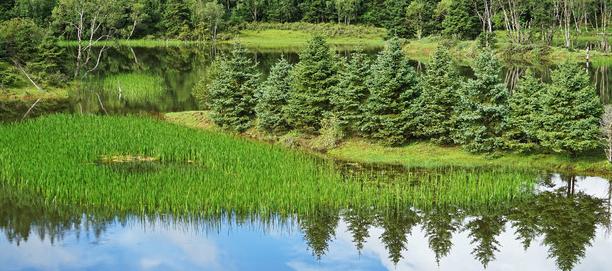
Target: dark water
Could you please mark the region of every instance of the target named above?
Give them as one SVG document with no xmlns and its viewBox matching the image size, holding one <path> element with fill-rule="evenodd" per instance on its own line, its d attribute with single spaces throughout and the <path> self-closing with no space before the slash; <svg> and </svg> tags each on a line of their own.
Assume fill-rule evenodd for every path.
<svg viewBox="0 0 612 271">
<path fill-rule="evenodd" d="M 86 84 L 85 90 L 80 93 L 73 93 L 72 98 L 57 110 L 63 110 L 67 103 L 73 112 L 81 111 L 103 113 L 165 112 L 195 110 L 199 108 L 191 93 L 193 88 L 205 74 L 214 58 L 229 53 L 229 48 L 223 48 L 212 51 L 207 47 L 182 47 L 132 48 L 120 47 L 107 50 L 95 77 Z M 131 101 L 121 98 L 115 90 L 111 91 L 104 85 L 105 79 L 115 76 L 135 73 L 145 75 L 149 78 L 158 79 L 159 88 L 164 89 L 162 94 L 157 93 L 145 100 Z M 612 102 L 612 89 L 610 85 L 612 74 L 612 66 L 599 66 L 589 65 L 589 70 L 593 83 L 603 102 L 607 104 Z M 554 65 L 527 66 L 507 63 L 501 76 L 512 89 L 519 77 L 523 75 L 529 67 L 546 81 L 550 81 L 550 72 Z M 294 64 L 299 60 L 298 53 L 294 51 L 284 51 L 262 52 L 252 51 L 251 58 L 257 62 L 264 78 L 270 68 L 281 56 L 286 58 Z M 465 78 L 473 77 L 473 70 L 468 66 L 458 65 L 458 69 Z M 418 72 L 424 72 L 427 64 L 417 61 L 410 62 Z M 377 50 L 371 50 L 366 52 L 374 57 Z M 339 51 L 339 55 L 348 55 L 350 51 Z M 22 109 L 15 110 L 15 116 L 20 116 Z M 37 113 L 44 114 L 44 112 L 34 112 L 33 116 Z M 66 65 L 70 65 L 69 59 Z"/>
<path fill-rule="evenodd" d="M 206 73 L 214 58 L 228 53 L 231 48 L 220 48 L 213 51 L 207 47 L 173 47 L 135 48 L 120 47 L 107 49 L 99 67 L 91 80 L 87 81 L 81 92 L 72 91 L 69 99 L 60 101 L 46 101 L 39 104 L 29 115 L 33 117 L 52 112 L 132 113 L 170 112 L 197 110 L 198 105 L 192 94 L 193 88 Z M 610 86 L 612 75 L 612 65 L 589 65 L 589 71 L 594 85 L 602 100 L 606 104 L 612 103 L 612 90 Z M 132 74 L 143 75 L 143 79 L 132 83 L 134 89 L 152 93 L 138 99 L 126 99 L 126 95 L 121 96 L 116 89 L 110 87 L 105 83 L 113 77 Z M 294 64 L 299 60 L 298 53 L 294 51 L 273 51 L 261 52 L 253 50 L 251 56 L 257 64 L 264 78 L 273 64 L 282 56 Z M 545 81 L 549 81 L 552 65 L 529 66 L 514 64 L 505 64 L 502 77 L 511 89 L 528 68 L 534 69 Z M 34 101 L 28 101 L 15 104 L 0 104 L 0 121 L 19 120 Z M 468 66 L 457 65 L 460 72 L 465 78 L 473 77 L 473 70 Z M 70 48 L 68 48 L 64 70 L 73 70 L 73 63 Z M 410 62 L 418 72 L 424 72 L 427 64 L 417 61 Z M 138 89 L 143 80 L 161 91 L 152 92 L 149 89 Z M 374 58 L 377 50 L 371 50 L 366 52 Z M 338 55 L 349 55 L 350 51 L 338 51 Z M 129 81 L 119 81 L 123 85 L 130 85 Z"/>
<path fill-rule="evenodd" d="M 14 191 L 3 189 L 0 200 L 0 269 L 6 270 L 483 270 L 589 270 L 610 270 L 612 245 L 610 207 L 611 185 L 608 180 L 596 177 L 577 177 L 552 175 L 542 179 L 537 194 L 524 201 L 480 208 L 464 209 L 446 206 L 423 209 L 406 206 L 381 210 L 321 210 L 285 218 L 275 217 L 176 217 L 169 215 L 148 216 L 133 214 L 84 214 L 72 209 L 49 206 L 23 196 L 14 196 Z"/>
</svg>

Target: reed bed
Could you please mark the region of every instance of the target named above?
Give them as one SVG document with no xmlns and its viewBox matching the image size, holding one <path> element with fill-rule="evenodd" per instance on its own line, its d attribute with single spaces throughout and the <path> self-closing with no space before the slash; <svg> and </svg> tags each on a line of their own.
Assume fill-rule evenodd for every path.
<svg viewBox="0 0 612 271">
<path fill-rule="evenodd" d="M 120 98 L 132 103 L 153 103 L 163 98 L 166 94 L 166 89 L 164 86 L 164 80 L 159 76 L 137 72 L 135 73 L 127 73 L 112 75 L 104 78 L 103 85 L 106 95 Z"/>
<path fill-rule="evenodd" d="M 105 209 L 120 213 L 161 213 L 207 215 L 226 213 L 237 215 L 255 213 L 289 215 L 296 213 L 306 213 L 323 208 L 335 209 L 377 207 L 427 206 L 440 205 L 479 206 L 511 201 L 531 196 L 537 176 L 531 172 L 456 170 L 436 172 L 409 172 L 393 178 L 371 173 L 347 175 L 336 169 L 334 163 L 299 152 L 268 144 L 255 142 L 224 134 L 197 130 L 143 117 L 59 115 L 53 115 L 22 122 L 0 126 L 0 183 L 20 190 L 38 194 L 45 203 L 78 206 L 86 210 Z M 104 157 L 143 157 L 136 162 L 145 164 L 130 164 L 127 158 L 116 164 L 105 161 Z"/>
</svg>

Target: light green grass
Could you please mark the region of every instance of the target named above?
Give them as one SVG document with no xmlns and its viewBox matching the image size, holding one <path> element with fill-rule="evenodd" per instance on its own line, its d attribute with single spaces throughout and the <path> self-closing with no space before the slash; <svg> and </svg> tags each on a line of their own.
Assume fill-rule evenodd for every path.
<svg viewBox="0 0 612 271">
<path fill-rule="evenodd" d="M 575 158 L 560 154 L 521 154 L 507 153 L 496 156 L 469 153 L 458 146 L 450 147 L 444 147 L 426 142 L 419 142 L 400 147 L 387 147 L 359 139 L 347 139 L 339 146 L 327 151 L 326 156 L 338 160 L 364 163 L 400 165 L 410 168 L 446 168 L 450 167 L 473 168 L 499 168 L 542 171 L 556 171 L 604 175 L 608 176 L 612 174 L 612 166 L 604 158 L 603 153 Z M 167 119 L 174 123 L 207 130 L 219 130 L 210 120 L 207 113 L 203 111 L 195 111 L 191 112 L 166 113 Z M 307 142 L 300 146 L 309 146 Z"/>
<path fill-rule="evenodd" d="M 550 53 L 543 57 L 537 56 L 533 51 L 524 52 L 517 54 L 512 54 L 510 61 L 517 61 L 537 65 L 543 63 L 554 63 L 558 64 L 566 61 L 575 62 L 586 62 L 586 50 L 570 50 L 558 47 L 551 47 Z M 439 38 L 435 37 L 429 37 L 419 40 L 409 40 L 404 44 L 403 49 L 407 56 L 413 59 L 425 62 L 428 62 L 431 55 L 439 45 Z M 478 49 L 476 41 L 471 41 L 458 41 L 450 50 L 453 57 L 460 63 L 471 64 L 478 54 Z M 612 64 L 612 54 L 607 54 L 597 51 L 590 51 L 590 60 L 595 66 L 608 65 Z M 504 58 L 504 51 L 510 44 L 502 39 L 497 44 L 496 55 L 500 58 Z M 498 33 L 497 35 L 503 35 Z"/>
<path fill-rule="evenodd" d="M 227 42 L 232 43 L 236 42 L 250 48 L 274 49 L 293 48 L 301 48 L 306 46 L 307 42 L 312 38 L 313 34 L 300 31 L 286 30 L 264 30 L 260 31 L 252 30 L 244 30 L 235 38 Z M 382 37 L 368 38 L 368 39 L 352 37 L 333 37 L 327 38 L 327 42 L 332 45 L 341 47 L 354 46 L 360 46 L 365 48 L 378 47 L 382 47 L 384 44 Z"/>
<path fill-rule="evenodd" d="M 22 122 L 0 126 L 0 183 L 21 190 L 35 193 L 47 203 L 81 206 L 86 209 L 102 209 L 120 212 L 149 213 L 213 214 L 218 213 L 276 213 L 287 214 L 312 211 L 324 207 L 342 209 L 353 207 L 414 205 L 429 206 L 433 204 L 469 206 L 506 202 L 529 196 L 537 177 L 532 172 L 518 171 L 456 171 L 427 174 L 405 174 L 391 181 L 373 176 L 347 178 L 334 169 L 334 164 L 300 152 L 219 133 L 192 129 L 148 118 L 68 115 L 53 115 Z"/>
<path fill-rule="evenodd" d="M 572 158 L 567 155 L 555 154 L 530 154 L 532 155 L 507 153 L 500 156 L 489 156 L 481 154 L 472 154 L 458 147 L 442 147 L 431 143 L 423 142 L 414 143 L 401 147 L 385 147 L 361 140 L 349 140 L 337 148 L 329 151 L 328 155 L 337 159 L 367 163 L 396 164 L 412 167 L 436 168 L 441 167 L 464 167 L 468 168 L 479 167 L 493 167 L 540 170 L 600 174 L 609 176 L 612 172 L 612 166 L 604 160 L 603 154 L 596 156 L 587 156 Z"/>
<path fill-rule="evenodd" d="M 0 101 L 5 100 L 35 100 L 39 98 L 44 99 L 68 98 L 68 90 L 65 88 L 45 88 L 43 91 L 39 90 L 33 86 L 26 86 L 28 87 L 14 88 L 10 88 L 4 91 L 0 91 Z"/>
<path fill-rule="evenodd" d="M 104 78 L 103 84 L 106 94 L 111 96 L 118 97 L 121 95 L 123 100 L 124 99 L 129 102 L 142 103 L 153 103 L 163 98 L 166 93 L 163 78 L 150 74 L 134 72 L 136 73 L 127 73 L 112 75 Z"/>
</svg>

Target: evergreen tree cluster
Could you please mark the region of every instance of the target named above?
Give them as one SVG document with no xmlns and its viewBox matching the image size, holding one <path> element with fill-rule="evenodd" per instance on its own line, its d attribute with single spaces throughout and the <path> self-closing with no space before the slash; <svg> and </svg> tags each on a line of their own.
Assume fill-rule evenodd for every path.
<svg viewBox="0 0 612 271">
<path fill-rule="evenodd" d="M 281 134 L 295 129 L 310 134 L 327 133 L 331 125 L 340 129 L 339 135 L 367 138 L 386 145 L 400 145 L 413 140 L 428 140 L 445 145 L 459 144 L 471 152 L 494 152 L 504 150 L 523 151 L 548 151 L 574 154 L 595 149 L 598 145 L 599 121 L 603 108 L 585 69 L 573 64 L 564 64 L 553 71 L 551 83 L 543 83 L 530 74 L 521 79 L 512 95 L 501 78 L 501 65 L 490 50 L 485 50 L 475 59 L 474 78 L 464 80 L 458 75 L 447 47 L 441 46 L 436 50 L 424 75 L 417 75 L 403 53 L 399 39 L 390 40 L 385 49 L 372 60 L 362 53 L 356 52 L 346 59 L 335 56 L 323 38 L 315 36 L 301 53 L 299 63 L 293 66 L 283 58 L 272 68 L 270 74 L 264 82 L 259 82 L 259 74 L 241 47 L 237 47 L 229 58 L 222 59 L 218 65 L 217 76 L 209 82 L 207 100 L 215 120 L 220 126 L 241 132 L 254 126 L 274 134 Z"/>
</svg>

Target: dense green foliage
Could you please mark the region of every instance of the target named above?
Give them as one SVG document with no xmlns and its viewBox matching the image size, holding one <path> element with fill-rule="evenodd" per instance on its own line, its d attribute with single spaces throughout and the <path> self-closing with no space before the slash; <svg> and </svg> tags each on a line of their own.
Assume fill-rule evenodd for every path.
<svg viewBox="0 0 612 271">
<path fill-rule="evenodd" d="M 585 69 L 577 65 L 568 63 L 561 66 L 552 73 L 553 82 L 542 96 L 542 128 L 538 134 L 542 145 L 556 152 L 568 152 L 574 154 L 580 152 L 597 148 L 600 144 L 598 139 L 599 131 L 599 120 L 603 112 L 603 107 L 593 87 L 590 83 L 588 75 Z"/>
<path fill-rule="evenodd" d="M 395 145 L 404 143 L 413 132 L 407 124 L 412 120 L 415 101 L 418 96 L 417 79 L 416 74 L 410 65 L 406 56 L 402 53 L 400 41 L 396 39 L 389 42 L 387 47 L 379 54 L 376 60 L 372 65 L 370 75 L 366 84 L 370 91 L 369 97 L 365 108 L 366 112 L 364 124 L 362 128 L 365 134 L 370 138 L 381 141 L 386 144 Z"/>
<path fill-rule="evenodd" d="M 509 111 L 507 118 L 507 125 L 505 134 L 507 147 L 511 149 L 522 151 L 531 151 L 538 146 L 539 142 L 538 137 L 538 132 L 541 128 L 542 115 L 541 100 L 546 90 L 544 84 L 534 76 L 532 72 L 530 72 L 522 78 L 517 85 L 508 101 Z"/>
<path fill-rule="evenodd" d="M 281 58 L 271 69 L 270 73 L 266 81 L 262 83 L 257 93 L 258 102 L 255 108 L 258 120 L 258 125 L 261 129 L 272 132 L 286 131 L 289 127 L 287 120 L 287 116 L 286 109 L 292 84 L 291 75 L 291 71 L 292 67 L 285 58 Z"/>
<path fill-rule="evenodd" d="M 235 27 L 247 22 L 294 22 L 354 24 L 365 24 L 386 28 L 390 36 L 411 37 L 419 38 L 426 35 L 439 34 L 461 38 L 475 38 L 482 31 L 489 33 L 494 30 L 509 30 L 510 39 L 521 42 L 530 41 L 551 44 L 555 29 L 562 29 L 567 20 L 578 32 L 589 29 L 600 29 L 609 19 L 609 7 L 603 4 L 605 0 L 582 1 L 574 0 L 555 1 L 549 0 L 522 0 L 518 1 L 484 0 L 336 0 L 332 1 L 314 0 L 297 1 L 293 0 L 149 0 L 47 0 L 10 0 L 0 5 L 0 21 L 15 18 L 33 19 L 40 26 L 51 24 L 54 32 L 67 38 L 74 38 L 74 30 L 70 24 L 82 10 L 86 17 L 100 14 L 98 21 L 104 29 L 124 37 L 131 36 L 136 38 L 151 37 L 191 39 L 215 39 L 219 31 L 235 31 Z M 565 14 L 563 8 L 567 6 L 573 10 Z"/>
<path fill-rule="evenodd" d="M 260 75 L 251 59 L 247 55 L 247 50 L 239 45 L 235 45 L 230 57 L 220 60 L 218 76 L 212 81 L 208 94 L 207 92 L 208 104 L 213 113 L 213 120 L 221 127 L 237 131 L 244 131 L 252 126 L 255 115 L 255 109 L 256 101 L 255 96 Z"/>
<path fill-rule="evenodd" d="M 442 145 L 460 145 L 470 152 L 487 153 L 510 150 L 520 152 L 559 152 L 573 154 L 595 150 L 599 145 L 598 122 L 602 113 L 602 105 L 584 69 L 572 64 L 565 64 L 553 72 L 552 83 L 543 83 L 530 74 L 520 79 L 512 95 L 501 77 L 501 64 L 489 49 L 483 50 L 476 60 L 475 75 L 463 82 L 455 69 L 447 47 L 441 45 L 433 55 L 431 63 L 424 74 L 418 75 L 413 69 L 401 49 L 400 40 L 392 39 L 371 65 L 367 56 L 360 53 L 353 54 L 347 59 L 340 56 L 334 57 L 322 37 L 314 37 L 300 56 L 300 60 L 293 69 L 283 58 L 278 62 L 265 82 L 259 85 L 259 91 L 255 97 L 246 91 L 249 108 L 254 105 L 257 117 L 246 111 L 238 112 L 243 105 L 235 106 L 242 97 L 238 91 L 225 86 L 241 86 L 235 83 L 225 83 L 235 71 L 224 74 L 222 68 L 214 81 L 197 88 L 222 90 L 216 97 L 204 96 L 208 100 L 217 123 L 226 128 L 237 127 L 237 122 L 229 126 L 220 120 L 241 119 L 239 132 L 249 128 L 254 118 L 258 117 L 259 128 L 280 135 L 287 133 L 294 135 L 293 129 L 317 138 L 311 144 L 314 149 L 327 150 L 336 146 L 344 137 L 363 137 L 386 145 L 397 146 L 413 140 L 429 140 Z M 248 85 L 249 90 L 259 83 L 254 79 Z M 254 69 L 253 64 L 245 65 L 241 70 Z M 250 63 L 244 59 L 240 63 Z M 218 104 L 226 104 L 222 109 Z"/>
<path fill-rule="evenodd" d="M 316 131 L 321 127 L 320 123 L 324 116 L 331 111 L 330 94 L 337 82 L 337 65 L 330 48 L 323 37 L 316 36 L 309 41 L 307 46 L 300 54 L 300 61 L 294 68 L 292 72 L 292 86 L 287 107 L 287 120 L 292 127 L 304 131 Z"/>
<path fill-rule="evenodd" d="M 505 130 L 505 125 L 504 118 L 508 115 L 507 101 L 509 94 L 505 84 L 500 78 L 501 68 L 500 62 L 496 60 L 491 51 L 487 50 L 478 56 L 474 69 L 476 78 L 470 79 L 463 85 L 461 95 L 459 122 L 460 129 L 458 137 L 460 143 L 464 144 L 467 149 L 474 152 L 489 152 L 502 149 L 504 145 L 502 136 Z"/>
<path fill-rule="evenodd" d="M 334 113 L 337 115 L 339 124 L 344 133 L 350 135 L 359 135 L 364 119 L 366 101 L 369 96 L 369 90 L 367 84 L 367 78 L 369 78 L 370 66 L 370 61 L 366 55 L 362 53 L 353 53 L 348 61 L 345 61 L 339 73 L 339 80 L 336 88 L 332 91 L 331 96 L 332 103 L 334 107 Z"/>
<path fill-rule="evenodd" d="M 415 134 L 420 137 L 430 138 L 434 141 L 443 144 L 448 144 L 453 143 L 456 133 L 458 113 L 456 109 L 459 103 L 459 99 L 460 77 L 453 64 L 448 50 L 445 46 L 441 46 L 435 52 L 425 74 L 423 75 L 420 86 L 422 93 L 418 101 L 417 107 L 418 113 L 415 117 L 415 121 L 417 126 Z"/>
</svg>

